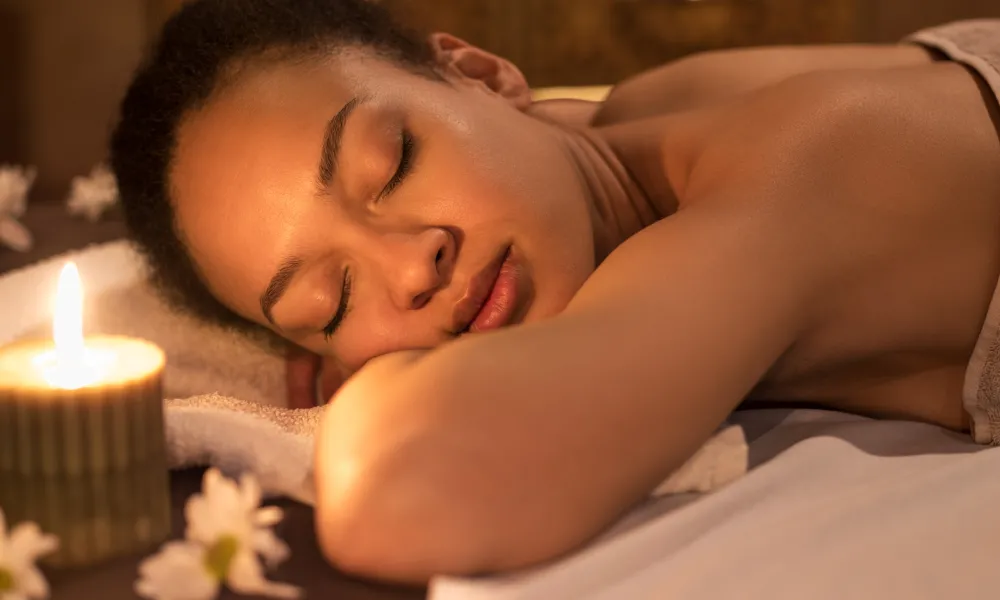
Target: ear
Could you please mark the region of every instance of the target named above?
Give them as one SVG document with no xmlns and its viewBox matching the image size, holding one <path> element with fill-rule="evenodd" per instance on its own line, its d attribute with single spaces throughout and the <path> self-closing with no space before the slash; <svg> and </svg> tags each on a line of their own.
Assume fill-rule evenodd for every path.
<svg viewBox="0 0 1000 600">
<path fill-rule="evenodd" d="M 525 110 L 532 104 L 530 88 L 522 72 L 511 62 L 447 33 L 434 33 L 428 39 L 438 67 L 447 75 L 483 84 L 486 88 L 507 100 L 518 109 Z"/>
</svg>

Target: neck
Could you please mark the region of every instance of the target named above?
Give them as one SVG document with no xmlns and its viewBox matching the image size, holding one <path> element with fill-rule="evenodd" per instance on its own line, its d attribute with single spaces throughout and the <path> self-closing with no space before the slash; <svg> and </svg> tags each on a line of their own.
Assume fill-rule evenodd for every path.
<svg viewBox="0 0 1000 600">
<path fill-rule="evenodd" d="M 577 172 L 588 201 L 593 227 L 596 264 L 600 264 L 615 248 L 636 233 L 676 211 L 677 202 L 661 170 L 649 169 L 655 163 L 659 163 L 659 151 L 655 148 L 621 148 L 593 130 L 565 130 L 561 132 L 566 151 Z M 627 156 L 643 157 L 638 161 L 626 161 Z"/>
</svg>

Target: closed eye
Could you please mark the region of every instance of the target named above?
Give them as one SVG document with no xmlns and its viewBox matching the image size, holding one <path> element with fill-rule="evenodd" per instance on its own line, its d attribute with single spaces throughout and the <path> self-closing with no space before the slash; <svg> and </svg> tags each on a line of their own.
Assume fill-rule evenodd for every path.
<svg viewBox="0 0 1000 600">
<path fill-rule="evenodd" d="M 339 304 L 337 309 L 334 315 L 327 325 L 323 328 L 324 339 L 329 340 L 340 326 L 350 309 L 350 299 L 352 284 L 352 279 L 349 270 L 345 270 Z"/>
<path fill-rule="evenodd" d="M 378 197 L 381 199 L 392 193 L 404 180 L 407 175 L 411 172 L 416 148 L 416 142 L 414 137 L 405 127 L 400 134 L 400 159 L 396 170 Z"/>
</svg>

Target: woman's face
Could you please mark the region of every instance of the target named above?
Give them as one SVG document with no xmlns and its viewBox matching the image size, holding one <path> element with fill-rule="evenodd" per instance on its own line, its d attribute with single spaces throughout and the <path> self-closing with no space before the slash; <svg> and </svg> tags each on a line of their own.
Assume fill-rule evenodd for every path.
<svg viewBox="0 0 1000 600">
<path fill-rule="evenodd" d="M 249 67 L 181 125 L 170 180 L 180 234 L 212 292 L 232 310 L 317 353 L 335 356 L 351 372 L 369 359 L 392 351 L 436 346 L 465 331 L 478 331 L 545 318 L 561 311 L 594 268 L 593 231 L 585 192 L 559 137 L 552 127 L 526 115 L 482 81 L 452 74 L 444 82 L 414 74 L 358 49 L 325 60 L 290 62 Z"/>
</svg>

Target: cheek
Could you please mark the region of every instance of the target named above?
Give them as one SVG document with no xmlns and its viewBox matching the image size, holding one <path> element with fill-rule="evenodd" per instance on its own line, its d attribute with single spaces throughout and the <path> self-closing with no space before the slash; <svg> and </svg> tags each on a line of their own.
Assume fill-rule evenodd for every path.
<svg viewBox="0 0 1000 600">
<path fill-rule="evenodd" d="M 478 124 L 464 136 L 458 136 L 445 159 L 453 172 L 443 178 L 452 180 L 458 201 L 467 207 L 467 216 L 509 224 L 523 234 L 558 239 L 583 235 L 590 225 L 580 183 L 563 149 L 551 134 L 520 114 L 510 118 L 490 120 L 484 124 Z"/>
<path fill-rule="evenodd" d="M 517 119 L 508 127 L 497 127 L 493 123 L 471 129 L 464 135 L 443 136 L 435 148 L 431 167 L 419 175 L 421 197 L 432 201 L 429 209 L 463 230 L 473 245 L 485 234 L 487 243 L 496 243 L 498 237 L 511 239 L 520 247 L 539 279 L 537 292 L 552 295 L 552 306 L 564 304 L 594 269 L 593 228 L 582 186 L 563 150 L 551 137 L 537 132 L 532 125 L 525 126 Z"/>
<path fill-rule="evenodd" d="M 441 341 L 441 334 L 427 316 L 417 313 L 402 313 L 387 302 L 381 302 L 376 299 L 356 301 L 355 308 L 334 342 L 317 350 L 321 353 L 333 352 L 347 368 L 353 371 L 359 368 L 368 360 L 391 352 L 410 349 L 425 349 L 437 346 Z"/>
<path fill-rule="evenodd" d="M 575 181 L 554 176 L 549 178 L 533 167 L 500 166 L 486 170 L 477 170 L 475 164 L 466 169 L 455 169 L 436 178 L 440 182 L 435 188 L 453 221 L 466 235 L 467 245 L 480 251 L 486 246 L 512 241 L 522 257 L 533 295 L 531 307 L 525 319 L 536 320 L 554 316 L 563 310 L 594 269 L 593 233 L 589 213 Z M 505 176 L 496 177 L 507 168 L 511 169 Z"/>
</svg>

